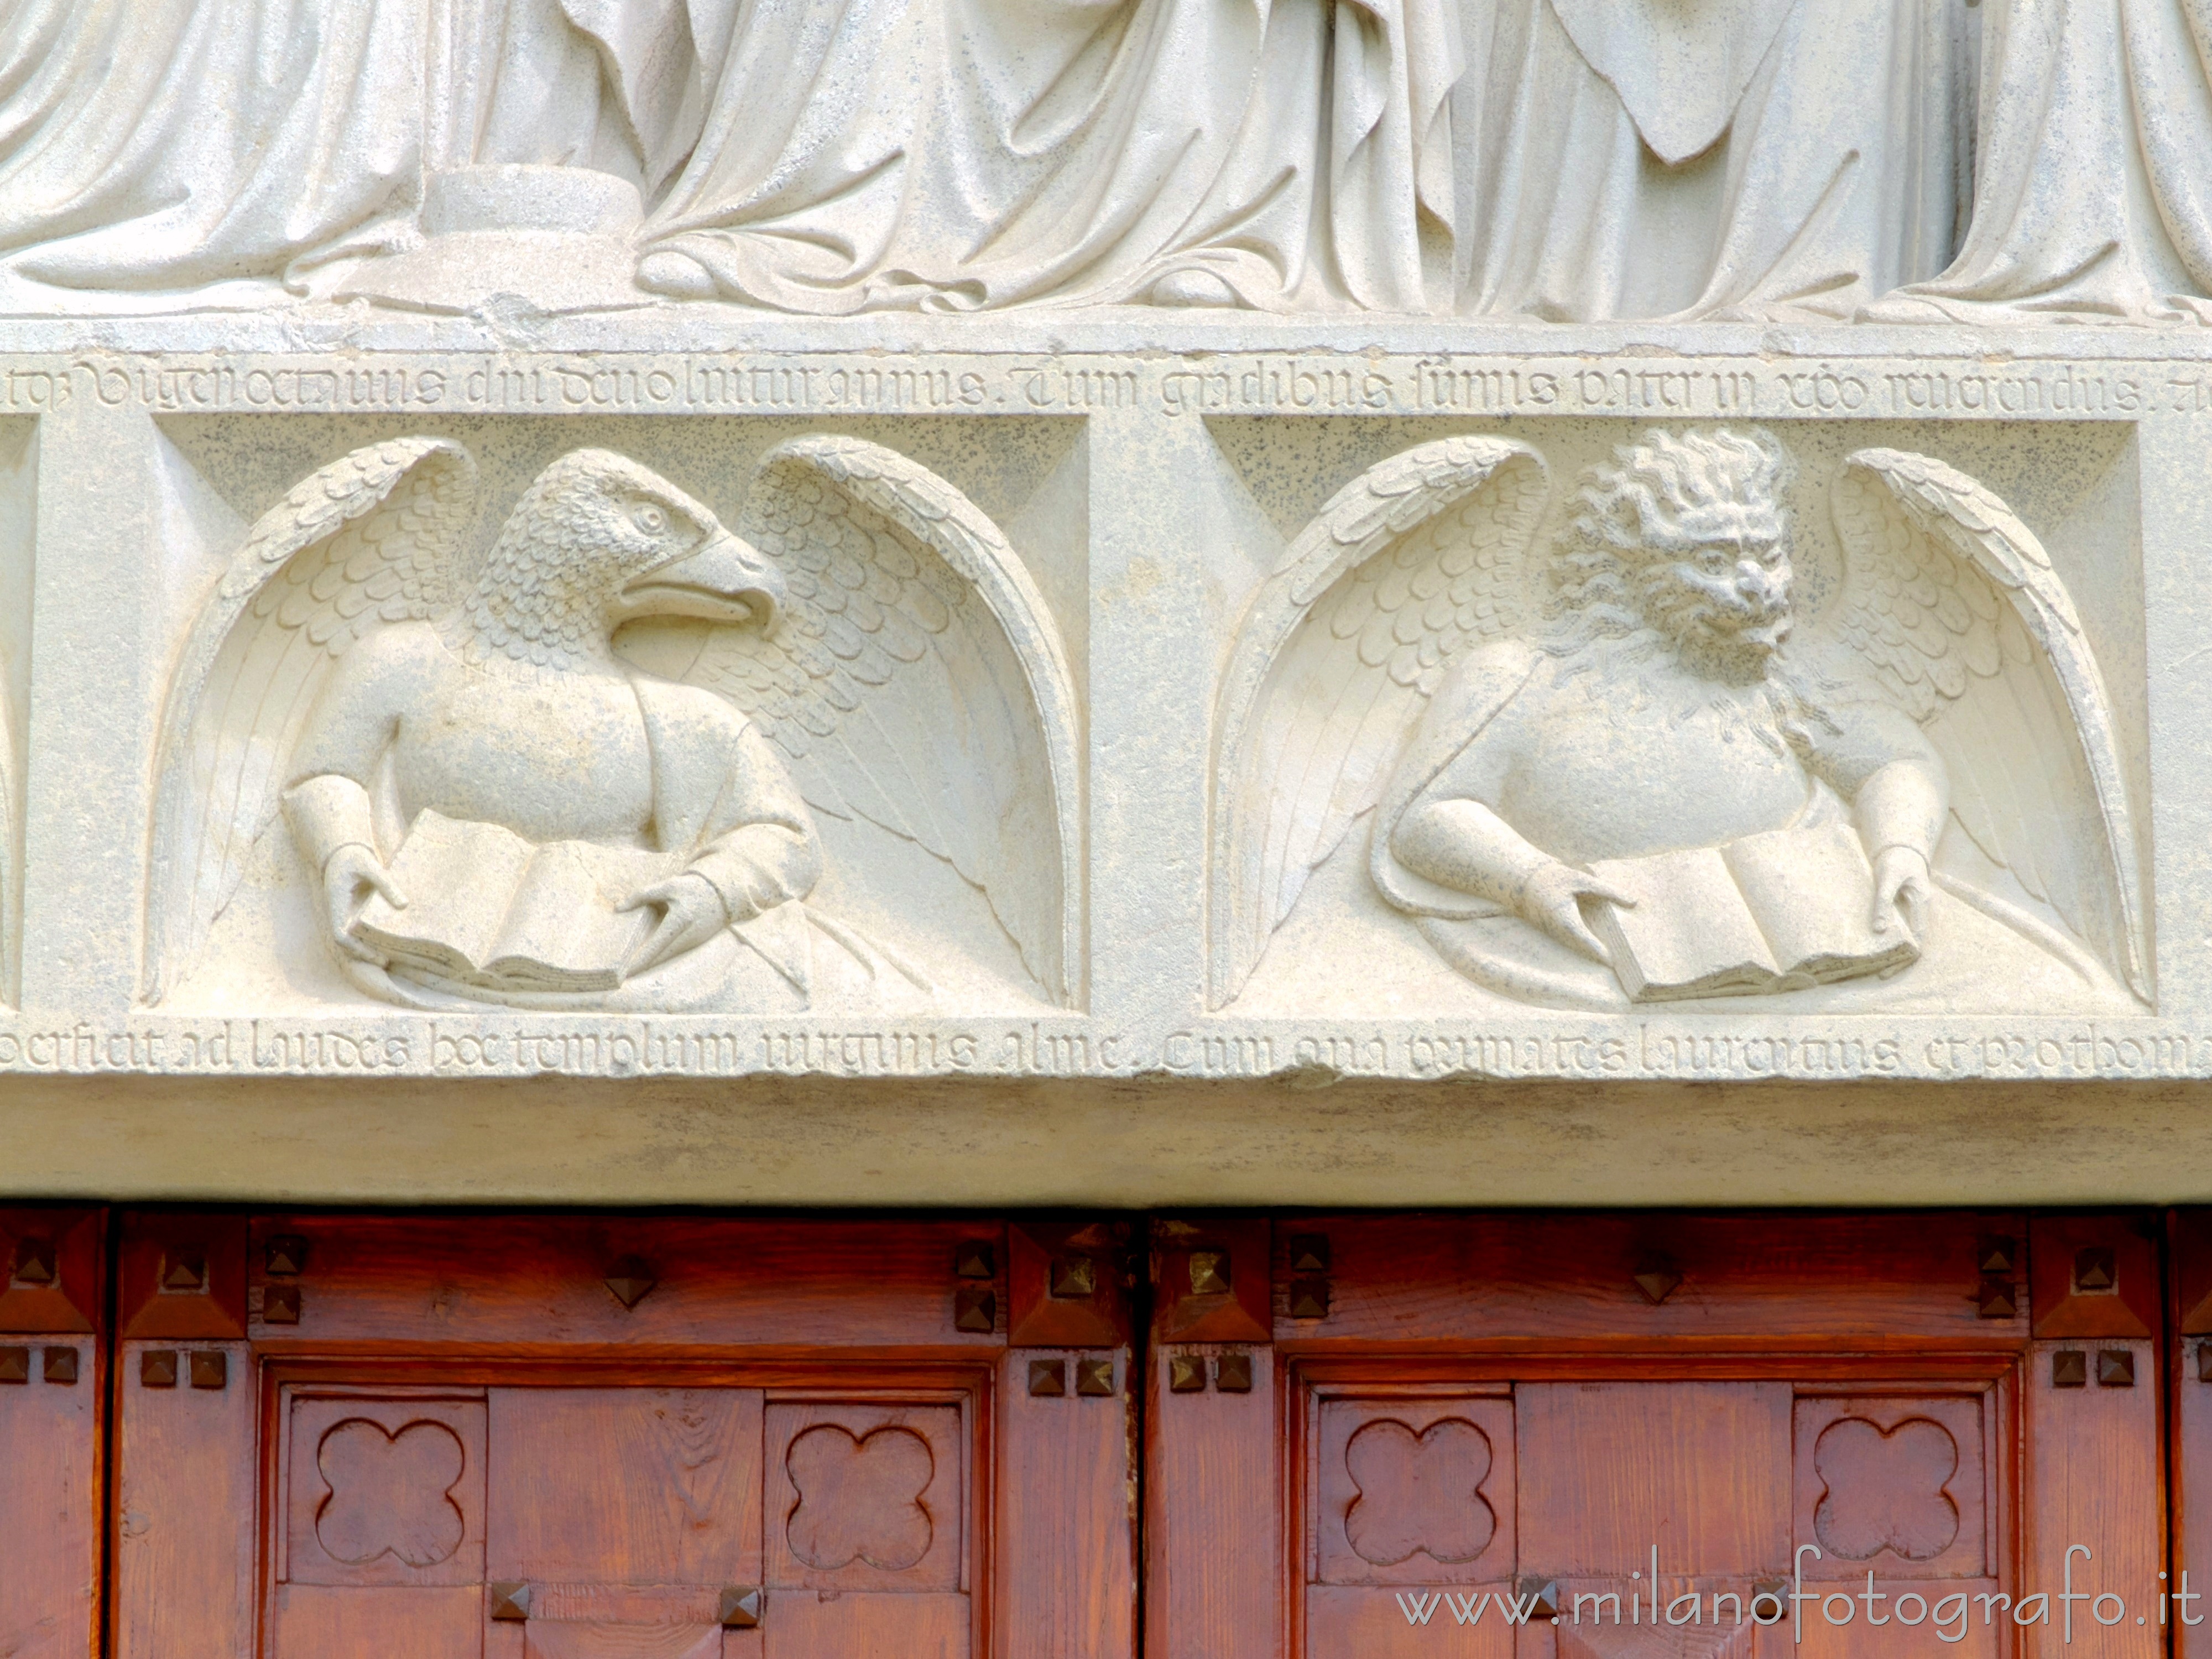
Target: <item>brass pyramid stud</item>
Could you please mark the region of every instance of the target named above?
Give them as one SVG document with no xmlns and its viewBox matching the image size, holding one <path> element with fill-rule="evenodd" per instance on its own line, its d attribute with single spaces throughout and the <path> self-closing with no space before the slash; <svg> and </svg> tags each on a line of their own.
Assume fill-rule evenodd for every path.
<svg viewBox="0 0 2212 1659">
<path fill-rule="evenodd" d="M 2017 1287 L 2011 1279 L 1998 1278 L 1984 1279 L 1977 1297 L 1978 1316 L 1985 1319 L 2009 1319 L 2016 1317 L 2018 1313 Z"/>
<path fill-rule="evenodd" d="M 140 1377 L 142 1386 L 148 1389 L 173 1389 L 177 1384 L 179 1374 L 178 1354 L 173 1349 L 143 1350 L 141 1358 Z"/>
<path fill-rule="evenodd" d="M 1288 1295 L 1288 1314 L 1291 1318 L 1299 1320 L 1317 1320 L 1327 1317 L 1330 1305 L 1330 1285 L 1328 1279 L 1319 1278 L 1303 1278 L 1291 1280 Z"/>
<path fill-rule="evenodd" d="M 18 1240 L 13 1255 L 10 1274 L 11 1284 L 31 1288 L 52 1287 L 57 1279 L 57 1260 L 55 1248 L 50 1241 L 38 1237 L 26 1237 Z"/>
<path fill-rule="evenodd" d="M 1076 1362 L 1075 1392 L 1080 1397 L 1112 1397 L 1115 1392 L 1114 1360 L 1109 1358 L 1079 1358 Z"/>
<path fill-rule="evenodd" d="M 1331 1243 L 1326 1235 L 1312 1233 L 1291 1235 L 1289 1245 L 1289 1269 L 1292 1274 L 1324 1274 L 1331 1271 Z"/>
<path fill-rule="evenodd" d="M 163 1258 L 158 1288 L 162 1293 L 177 1294 L 204 1293 L 208 1287 L 207 1255 L 204 1248 L 188 1245 L 176 1248 L 166 1253 Z"/>
<path fill-rule="evenodd" d="M 1066 1362 L 1060 1359 L 1033 1359 L 1028 1363 L 1028 1394 L 1034 1397 L 1060 1397 L 1066 1394 Z"/>
<path fill-rule="evenodd" d="M 980 1241 L 965 1241 L 955 1246 L 954 1273 L 956 1277 L 965 1279 L 992 1279 L 995 1275 L 995 1252 L 991 1243 Z"/>
<path fill-rule="evenodd" d="M 302 1305 L 301 1287 L 295 1284 L 270 1284 L 264 1290 L 262 1316 L 264 1323 L 271 1325 L 298 1325 L 301 1321 Z"/>
<path fill-rule="evenodd" d="M 27 1384 L 30 1376 L 30 1349 L 27 1346 L 0 1346 L 0 1384 Z"/>
<path fill-rule="evenodd" d="M 2199 1381 L 2212 1383 L 2212 1340 L 2207 1340 L 2199 1344 L 2197 1351 L 2197 1356 Z"/>
<path fill-rule="evenodd" d="M 499 1582 L 487 1584 L 489 1620 L 501 1622 L 525 1622 L 529 1617 L 532 1587 L 527 1582 Z"/>
<path fill-rule="evenodd" d="M 728 1585 L 722 1589 L 719 1601 L 718 1620 L 722 1627 L 727 1629 L 751 1629 L 760 1626 L 765 1610 L 765 1590 L 757 1585 Z"/>
<path fill-rule="evenodd" d="M 2096 1364 L 2098 1384 L 2104 1387 L 2133 1387 L 2136 1382 L 2134 1353 L 2127 1349 L 2099 1350 Z"/>
<path fill-rule="evenodd" d="M 1670 1268 L 1651 1267 L 1632 1274 L 1633 1282 L 1639 1292 L 1650 1304 L 1656 1306 L 1664 1304 L 1682 1281 L 1682 1275 Z"/>
<path fill-rule="evenodd" d="M 609 1291 L 626 1310 L 633 1310 L 657 1285 L 657 1279 L 651 1268 L 642 1258 L 634 1254 L 626 1254 L 618 1257 L 609 1268 L 605 1282 Z"/>
<path fill-rule="evenodd" d="M 1203 1356 L 1176 1355 L 1170 1357 L 1168 1363 L 1169 1385 L 1171 1393 L 1200 1392 L 1205 1390 L 1206 1381 L 1206 1366 Z"/>
<path fill-rule="evenodd" d="M 307 1241 L 297 1235 L 277 1235 L 268 1239 L 264 1247 L 265 1272 L 274 1277 L 295 1277 L 304 1272 L 307 1254 Z"/>
<path fill-rule="evenodd" d="M 1249 1393 L 1253 1386 L 1253 1371 L 1251 1356 L 1248 1352 L 1236 1351 L 1221 1353 L 1216 1363 L 1215 1378 L 1217 1391 L 1225 1393 Z"/>
<path fill-rule="evenodd" d="M 987 1285 L 970 1284 L 960 1285 L 955 1292 L 954 1322 L 957 1330 L 988 1335 L 995 1330 L 997 1307 L 995 1291 Z"/>
<path fill-rule="evenodd" d="M 1516 1584 L 1516 1599 L 1530 1601 L 1523 1623 L 1538 1620 L 1556 1620 L 1564 1596 L 1560 1583 L 1555 1579 L 1541 1580 L 1533 1577 L 1523 1577 Z"/>
<path fill-rule="evenodd" d="M 227 1354 L 218 1350 L 194 1350 L 189 1353 L 190 1383 L 194 1389 L 219 1390 L 227 1387 L 228 1375 Z"/>
<path fill-rule="evenodd" d="M 1048 1272 L 1048 1294 L 1055 1299 L 1085 1299 L 1094 1296 L 1097 1289 L 1097 1266 L 1094 1257 L 1079 1255 L 1051 1258 Z"/>
<path fill-rule="evenodd" d="M 2008 1274 L 2014 1272 L 2017 1245 L 2014 1237 L 2001 1235 L 1984 1235 L 1977 1242 L 1978 1270 L 1984 1273 Z"/>
<path fill-rule="evenodd" d="M 1188 1272 L 1192 1295 L 1228 1294 L 1231 1288 L 1231 1269 L 1230 1255 L 1225 1250 L 1196 1250 L 1190 1255 Z"/>
<path fill-rule="evenodd" d="M 77 1351 L 74 1347 L 48 1346 L 42 1351 L 42 1375 L 45 1382 L 50 1384 L 72 1385 L 78 1381 L 80 1359 Z"/>
<path fill-rule="evenodd" d="M 2115 1251 L 2107 1247 L 2092 1246 L 2080 1249 L 2075 1255 L 2074 1273 L 2074 1289 L 2078 1292 L 2104 1293 L 2115 1291 L 2117 1283 Z"/>
<path fill-rule="evenodd" d="M 2086 1352 L 2079 1349 L 2059 1349 L 2051 1353 L 2051 1386 L 2055 1388 L 2080 1388 L 2087 1386 L 2087 1364 Z"/>
</svg>

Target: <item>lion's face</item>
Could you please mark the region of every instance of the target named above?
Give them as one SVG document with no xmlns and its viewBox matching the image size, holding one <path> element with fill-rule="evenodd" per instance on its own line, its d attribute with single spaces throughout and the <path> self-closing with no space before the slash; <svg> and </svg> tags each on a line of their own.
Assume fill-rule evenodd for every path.
<svg viewBox="0 0 2212 1659">
<path fill-rule="evenodd" d="M 1778 526 L 1752 524 L 1701 541 L 1686 550 L 1653 551 L 1638 573 L 1638 602 L 1645 622 L 1671 640 L 1685 660 L 1718 678 L 1741 683 L 1762 678 L 1791 629 L 1791 571 L 1787 539 Z"/>
</svg>

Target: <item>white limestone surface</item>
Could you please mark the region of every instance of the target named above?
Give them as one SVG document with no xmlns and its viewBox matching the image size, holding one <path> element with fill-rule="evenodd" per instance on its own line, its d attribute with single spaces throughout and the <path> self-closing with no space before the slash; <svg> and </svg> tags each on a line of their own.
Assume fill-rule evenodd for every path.
<svg viewBox="0 0 2212 1659">
<path fill-rule="evenodd" d="M 331 1079 L 386 1104 L 429 1079 L 709 1085 L 739 1077 L 1076 1088 L 1093 1105 L 1184 1083 L 1796 1082 L 2172 1085 L 2212 1076 L 2212 609 L 2197 574 L 2212 540 L 2212 41 L 2197 0 L 1734 0 L 1687 12 L 1629 0 L 1142 0 L 739 5 L 733 0 L 0 1 L 0 1078 L 68 1090 L 166 1079 L 197 1101 L 246 1079 Z"/>
<path fill-rule="evenodd" d="M 482 319 L 284 349 L 264 319 L 212 349 L 209 319 L 145 319 L 56 349 L 75 322 L 18 323 L 0 367 L 7 973 L 0 1073 L 358 1078 L 576 1077 L 2135 1079 L 2212 1076 L 2212 881 L 2205 847 L 2212 621 L 2195 568 L 2211 536 L 2212 357 L 2163 332 L 1559 331 L 1393 324 L 1346 350 L 1312 327 L 1241 350 L 1192 326 L 1094 320 L 1083 338 L 1008 323 L 981 351 L 821 323 L 794 349 L 708 345 L 653 314 L 546 321 L 526 349 Z"/>
</svg>

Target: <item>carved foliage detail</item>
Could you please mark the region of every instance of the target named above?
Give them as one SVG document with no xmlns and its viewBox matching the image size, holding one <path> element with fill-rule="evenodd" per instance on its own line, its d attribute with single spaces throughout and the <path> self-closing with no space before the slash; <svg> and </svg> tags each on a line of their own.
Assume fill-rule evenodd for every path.
<svg viewBox="0 0 2212 1659">
<path fill-rule="evenodd" d="M 1369 1424 L 1352 1436 L 1346 1449 L 1346 1468 L 1357 1492 L 1346 1515 L 1346 1531 L 1352 1547 L 1363 1559 L 1378 1565 L 1392 1565 L 1423 1553 L 1441 1564 L 1472 1561 L 1486 1549 L 1497 1531 L 1497 1516 L 1480 1490 L 1493 1464 L 1492 1443 L 1480 1430 L 1462 1419 L 1445 1419 L 1417 1433 L 1404 1423 L 1386 1418 Z"/>
<path fill-rule="evenodd" d="M 836 1571 L 858 1561 L 884 1571 L 900 1571 L 918 1565 L 927 1553 L 933 1534 L 933 1521 L 922 1501 L 935 1469 L 928 1443 L 911 1430 L 887 1425 L 858 1437 L 836 1425 L 818 1425 L 795 1437 L 787 1452 L 787 1468 L 798 1498 L 786 1528 L 791 1549 L 799 1562 L 820 1571 Z"/>
<path fill-rule="evenodd" d="M 1960 1534 L 1960 1510 L 1945 1489 L 1960 1466 L 1960 1451 L 1949 1431 L 1926 1418 L 1910 1418 L 1886 1431 L 1864 1418 L 1849 1417 L 1832 1423 L 1820 1433 L 1814 1451 L 1814 1472 L 1825 1486 L 1813 1518 L 1820 1545 L 1837 1556 L 1853 1560 L 1868 1560 L 1886 1548 L 1910 1561 L 1929 1561 L 1950 1547 Z"/>
<path fill-rule="evenodd" d="M 316 1537 L 333 1560 L 350 1565 L 363 1565 L 390 1554 L 410 1567 L 425 1567 L 450 1559 L 459 1549 L 466 1531 L 463 1512 L 452 1495 L 466 1467 L 463 1445 L 451 1429 L 437 1422 L 413 1421 L 393 1434 L 368 1419 L 354 1418 L 335 1425 L 322 1437 L 317 1453 L 318 1466 L 330 1492 L 316 1513 Z"/>
</svg>

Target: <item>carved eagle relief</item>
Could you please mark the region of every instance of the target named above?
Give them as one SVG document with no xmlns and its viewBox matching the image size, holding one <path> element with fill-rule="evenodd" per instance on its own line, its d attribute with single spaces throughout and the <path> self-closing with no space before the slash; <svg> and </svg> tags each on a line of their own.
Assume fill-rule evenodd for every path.
<svg viewBox="0 0 2212 1659">
<path fill-rule="evenodd" d="M 678 922 L 727 910 L 728 930 L 805 995 L 811 951 L 838 953 L 926 985 L 927 975 L 805 900 L 823 866 L 810 814 L 866 823 L 927 851 L 981 894 L 1038 985 L 1063 1003 L 1075 994 L 1079 827 L 1075 702 L 1066 656 L 1043 599 L 1002 532 L 953 485 L 888 448 L 852 438 L 808 435 L 777 445 L 756 471 L 734 537 L 701 503 L 626 457 L 580 450 L 545 468 L 483 553 L 477 466 L 461 444 L 424 435 L 360 449 L 306 478 L 255 525 L 193 627 L 169 696 L 161 746 L 143 994 L 158 1002 L 198 957 L 238 890 L 252 848 L 284 812 L 311 865 L 365 842 L 374 852 L 360 894 L 398 932 L 426 913 L 390 882 L 392 848 L 458 819 L 465 848 L 614 846 L 612 854 L 659 876 L 644 895 L 667 914 L 618 973 L 625 990 L 651 984 L 671 936 L 685 951 L 714 930 Z M 898 894 L 872 889 L 873 872 L 839 866 L 840 879 L 896 914 Z M 362 957 L 343 915 L 332 917 L 337 951 Z M 500 997 L 527 1006 L 573 1006 L 548 994 Z M 381 769 L 345 760 L 382 744 Z M 615 921 L 638 902 L 609 894 Z"/>
<path fill-rule="evenodd" d="M 1546 458 L 1528 443 L 1497 435 L 1425 442 L 1371 467 L 1340 490 L 1291 542 L 1241 623 L 1217 708 L 1210 894 L 1210 1003 L 1226 1006 L 1243 990 L 1311 877 L 1355 836 L 1365 837 L 1367 879 L 1453 965 L 1478 981 L 1528 1002 L 1613 1006 L 1622 1000 L 1601 956 L 1556 943 L 1576 930 L 1570 915 L 1550 939 L 1516 911 L 1514 886 L 1433 879 L 1412 867 L 1403 835 L 1406 814 L 1458 788 L 1491 831 L 1513 811 L 1449 782 L 1482 744 L 1512 743 L 1517 768 L 1562 751 L 1562 732 L 1601 732 L 1591 790 L 1629 799 L 1639 787 L 1695 820 L 1699 804 L 1670 802 L 1664 793 L 1704 721 L 1719 719 L 1700 705 L 1665 712 L 1640 707 L 1664 697 L 1630 673 L 1608 694 L 1607 675 L 1648 647 L 1652 686 L 1682 653 L 1634 645 L 1660 605 L 1620 573 L 1588 580 L 1586 556 L 1569 556 L 1576 524 L 1591 522 L 1589 478 L 1652 520 L 1721 526 L 1686 536 L 1652 567 L 1672 565 L 1708 611 L 1726 596 L 1741 545 L 1700 575 L 1693 542 L 1742 540 L 1747 508 L 1616 450 L 1618 467 L 1587 472 L 1574 500 L 1556 500 Z M 2112 713 L 2094 654 L 2063 582 L 2036 535 L 1989 489 L 1940 460 L 1884 447 L 1850 453 L 1830 483 L 1839 567 L 1800 605 L 1775 653 L 1770 680 L 1712 691 L 1765 766 L 1801 765 L 1863 836 L 1879 803 L 1850 796 L 1883 763 L 1909 750 L 1939 820 L 1928 827 L 1928 884 L 2098 986 L 2121 985 L 2148 1001 L 2141 859 Z M 1793 465 L 1765 432 L 1652 434 L 1635 457 L 1700 446 L 1771 471 Z M 1592 927 L 1610 901 L 1584 859 L 1565 854 L 1566 890 Z M 1792 540 L 1782 490 L 1768 504 L 1782 548 L 1773 568 L 1746 567 L 1746 579 L 1786 593 Z M 1483 941 L 1525 935 L 1527 969 L 1486 970 Z M 1626 617 L 1616 629 L 1594 629 L 1568 599 L 1586 589 Z M 1660 854 L 1695 846 L 1694 830 L 1651 831 Z M 1523 777 L 1495 793 L 1528 802 L 1547 781 Z M 1852 759 L 1878 729 L 1888 748 Z"/>
</svg>

